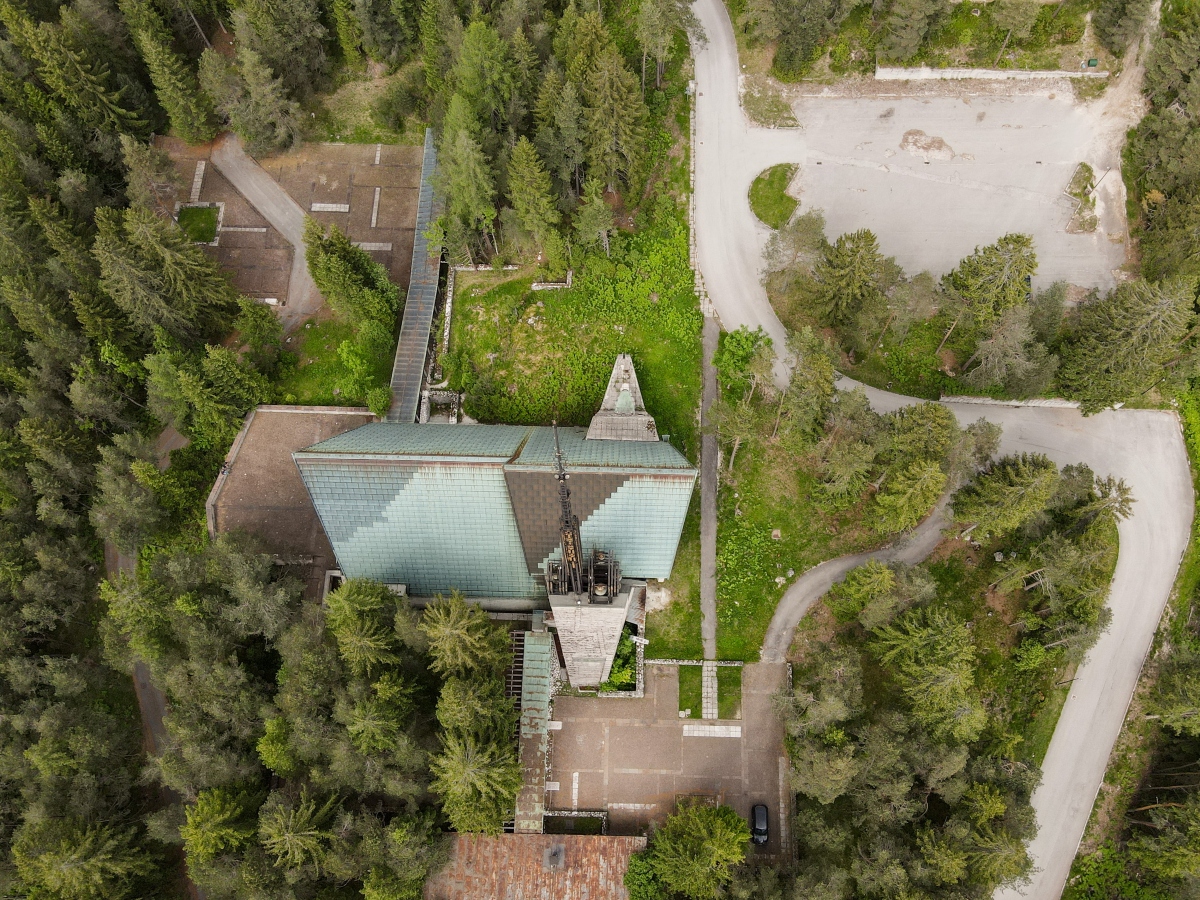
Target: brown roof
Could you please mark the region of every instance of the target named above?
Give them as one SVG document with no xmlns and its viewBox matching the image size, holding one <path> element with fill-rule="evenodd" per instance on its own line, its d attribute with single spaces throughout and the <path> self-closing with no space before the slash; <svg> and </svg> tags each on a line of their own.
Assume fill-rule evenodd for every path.
<svg viewBox="0 0 1200 900">
<path fill-rule="evenodd" d="M 498 837 L 455 835 L 451 859 L 445 869 L 427 881 L 424 893 L 425 900 L 628 900 L 623 881 L 630 855 L 645 848 L 645 837 L 521 834 L 506 834 Z"/>
<path fill-rule="evenodd" d="M 318 593 L 325 569 L 336 567 L 335 557 L 292 456 L 294 452 L 376 420 L 368 410 L 356 408 L 277 406 L 264 405 L 252 410 L 226 458 L 226 462 L 211 491 L 206 508 L 210 535 L 241 529 L 262 539 L 267 551 L 302 566 L 309 572 L 309 596 Z"/>
</svg>

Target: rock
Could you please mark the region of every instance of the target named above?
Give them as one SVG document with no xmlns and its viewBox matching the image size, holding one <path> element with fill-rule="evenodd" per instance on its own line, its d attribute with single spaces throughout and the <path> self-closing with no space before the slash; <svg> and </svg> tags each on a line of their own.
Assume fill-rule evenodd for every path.
<svg viewBox="0 0 1200 900">
<path fill-rule="evenodd" d="M 781 529 L 776 528 L 772 530 L 771 536 L 774 541 L 781 541 L 782 537 Z"/>
</svg>

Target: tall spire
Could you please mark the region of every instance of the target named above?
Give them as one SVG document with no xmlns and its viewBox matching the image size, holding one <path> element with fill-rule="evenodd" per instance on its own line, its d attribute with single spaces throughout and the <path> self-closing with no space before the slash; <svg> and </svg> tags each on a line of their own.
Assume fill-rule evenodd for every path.
<svg viewBox="0 0 1200 900">
<path fill-rule="evenodd" d="M 573 514 L 570 503 L 570 490 L 567 485 L 568 475 L 565 471 L 556 422 L 552 423 L 555 445 L 556 477 L 559 483 L 560 516 L 560 531 L 562 551 L 561 589 L 565 593 L 582 594 L 584 590 L 583 575 L 582 547 L 578 517 Z"/>
</svg>

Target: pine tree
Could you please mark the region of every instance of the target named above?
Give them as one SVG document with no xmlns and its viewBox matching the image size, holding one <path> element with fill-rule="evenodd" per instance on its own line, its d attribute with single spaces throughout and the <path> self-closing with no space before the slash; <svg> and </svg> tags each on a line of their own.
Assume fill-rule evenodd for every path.
<svg viewBox="0 0 1200 900">
<path fill-rule="evenodd" d="M 656 87 L 661 89 L 663 72 L 669 50 L 676 34 L 681 31 L 694 38 L 702 38 L 702 30 L 688 0 L 641 0 L 635 24 L 636 37 L 643 50 L 641 79 L 643 92 L 645 88 L 645 66 L 647 53 L 654 56 L 656 63 L 655 81 Z"/>
<path fill-rule="evenodd" d="M 460 593 L 454 592 L 447 598 L 440 597 L 427 606 L 419 627 L 428 639 L 433 660 L 431 668 L 440 674 L 471 677 L 502 672 L 512 661 L 507 633 L 494 625 L 480 606 L 467 603 Z"/>
<path fill-rule="evenodd" d="M 176 201 L 183 188 L 183 180 L 168 154 L 150 145 L 138 141 L 127 135 L 121 135 L 122 158 L 126 169 L 126 194 L 131 204 L 143 207 L 162 215 L 172 215 Z"/>
<path fill-rule="evenodd" d="M 480 145 L 465 128 L 444 137 L 442 154 L 439 159 L 439 176 L 446 199 L 446 216 L 452 226 L 447 239 L 461 242 L 469 257 L 473 236 L 482 233 L 494 247 L 493 228 L 497 213 L 494 201 L 496 192 L 493 173 Z"/>
<path fill-rule="evenodd" d="M 148 125 L 127 100 L 128 86 L 117 87 L 108 63 L 94 58 L 91 48 L 77 45 L 65 28 L 45 21 L 34 27 L 9 2 L 0 4 L 0 18 L 26 42 L 38 64 L 38 75 L 50 90 L 68 107 L 74 110 L 88 127 L 142 135 Z"/>
<path fill-rule="evenodd" d="M 506 44 L 495 29 L 481 19 L 476 19 L 467 27 L 457 62 L 449 78 L 457 93 L 466 99 L 478 120 L 498 133 L 509 123 L 509 111 L 517 86 L 514 69 Z"/>
<path fill-rule="evenodd" d="M 326 28 L 321 24 L 323 17 L 317 0 L 242 0 L 234 14 L 234 28 L 239 44 L 239 63 L 245 71 L 247 64 L 242 58 L 243 50 L 250 49 L 267 70 L 261 80 L 280 79 L 283 89 L 280 95 L 304 99 L 313 93 L 324 79 L 327 67 L 325 48 Z M 248 83 L 253 77 L 243 71 Z"/>
<path fill-rule="evenodd" d="M 522 782 L 521 766 L 509 738 L 497 743 L 482 743 L 468 735 L 447 734 L 443 739 L 443 751 L 430 759 L 430 768 L 434 776 L 432 787 L 442 798 L 444 811 L 454 828 L 460 832 L 478 832 L 495 835 L 500 833 L 504 821 L 511 818 Z"/>
<path fill-rule="evenodd" d="M 936 461 L 919 461 L 911 464 L 890 478 L 883 492 L 877 496 L 876 502 L 879 512 L 875 525 L 876 529 L 883 534 L 904 531 L 913 527 L 930 511 L 946 484 L 946 476 Z"/>
<path fill-rule="evenodd" d="M 709 806 L 696 803 L 685 805 L 673 815 L 669 816 L 660 829 L 654 833 L 649 851 L 651 865 L 658 878 L 669 890 L 693 898 L 717 897 L 721 887 L 730 880 L 733 870 L 745 860 L 750 838 L 749 827 L 744 819 L 730 806 Z"/>
<path fill-rule="evenodd" d="M 1177 279 L 1158 284 L 1137 280 L 1123 283 L 1105 297 L 1082 306 L 1077 312 L 1073 340 L 1063 348 L 1063 364 L 1060 381 L 1067 395 L 1080 401 L 1083 414 L 1090 414 L 1145 392 L 1169 374 L 1171 370 L 1191 354 L 1191 328 L 1195 320 L 1193 309 L 1194 291 L 1187 280 Z"/>
<path fill-rule="evenodd" d="M 354 246 L 345 233 L 335 226 L 331 226 L 328 236 L 320 224 L 310 218 L 305 221 L 306 260 L 314 281 L 335 311 L 360 330 L 370 323 L 382 326 L 391 334 L 400 305 L 399 289 L 389 280 L 386 270 L 372 259 L 366 251 Z"/>
<path fill-rule="evenodd" d="M 1031 279 L 1037 270 L 1037 257 L 1033 250 L 1032 236 L 1013 233 L 1002 237 L 992 245 L 977 248 L 946 277 L 946 283 L 961 295 L 977 326 L 985 330 L 989 329 L 1005 310 L 1025 303 L 1029 296 Z"/>
<path fill-rule="evenodd" d="M 262 801 L 262 796 L 232 788 L 218 787 L 198 792 L 195 802 L 185 808 L 186 822 L 179 830 L 189 862 L 193 865 L 209 862 L 220 854 L 236 852 L 255 838 L 255 812 Z"/>
<path fill-rule="evenodd" d="M 183 60 L 170 47 L 171 36 L 158 13 L 147 0 L 121 0 L 121 9 L 129 25 L 132 37 L 147 67 L 160 104 L 167 113 L 176 134 L 189 144 L 205 143 L 216 134 L 212 124 L 212 110 L 207 98 L 199 89 L 198 82 Z"/>
<path fill-rule="evenodd" d="M 299 133 L 299 104 L 288 98 L 282 79 L 275 77 L 270 68 L 254 50 L 244 46 L 238 49 L 238 67 L 245 89 L 244 101 L 237 106 L 230 116 L 230 123 L 234 130 L 247 139 L 247 147 L 251 152 L 267 150 L 282 150 L 292 145 Z"/>
<path fill-rule="evenodd" d="M 333 0 L 332 11 L 339 45 L 342 51 L 344 61 L 349 68 L 357 68 L 362 62 L 361 48 L 363 37 L 362 29 L 356 16 L 352 0 Z"/>
<path fill-rule="evenodd" d="M 955 494 L 952 503 L 955 521 L 976 525 L 972 535 L 977 539 L 1006 534 L 1032 518 L 1043 510 L 1053 494 L 1059 480 L 1058 468 L 1048 457 L 1038 454 L 1021 454 L 1002 458 Z"/>
<path fill-rule="evenodd" d="M 828 246 L 814 273 L 819 285 L 817 301 L 823 309 L 828 320 L 836 324 L 843 324 L 853 320 L 863 309 L 878 300 L 880 292 L 876 282 L 885 259 L 880 252 L 875 235 L 870 230 L 862 229 L 840 236 L 833 244 Z"/>
<path fill-rule="evenodd" d="M 138 846 L 132 829 L 122 831 L 107 825 L 87 825 L 76 820 L 53 820 L 23 825 L 13 837 L 12 854 L 17 873 L 30 895 L 58 898 L 62 900 L 125 900 L 136 892 L 136 882 L 153 870 L 154 864 L 147 852 Z"/>
<path fill-rule="evenodd" d="M 596 179 L 589 179 L 585 186 L 583 201 L 574 215 L 574 225 L 579 243 L 585 248 L 592 248 L 598 245 L 602 246 L 606 255 L 610 257 L 610 236 L 614 228 L 614 216 L 611 208 L 604 199 L 602 184 Z"/>
<path fill-rule="evenodd" d="M 259 837 L 264 848 L 275 857 L 275 864 L 286 870 L 309 868 L 319 874 L 334 836 L 330 827 L 340 806 L 337 796 L 333 797 L 321 804 L 309 795 L 307 788 L 303 788 L 297 801 L 288 800 L 281 792 L 275 792 L 269 797 L 259 814 Z"/>
<path fill-rule="evenodd" d="M 136 32 L 135 39 L 143 55 L 160 103 L 168 116 L 175 134 L 189 144 L 200 144 L 211 140 L 216 133 L 211 120 L 212 112 L 206 96 L 200 91 L 196 78 L 179 57 L 166 45 L 158 42 L 145 32 Z"/>
<path fill-rule="evenodd" d="M 550 178 L 531 141 L 526 137 L 521 137 L 513 148 L 508 167 L 508 182 L 509 198 L 521 227 L 532 235 L 540 251 L 545 252 L 549 246 L 553 237 L 558 237 L 555 229 L 561 218 L 552 196 Z"/>
<path fill-rule="evenodd" d="M 593 174 L 604 179 L 609 190 L 614 190 L 619 178 L 628 176 L 636 169 L 640 159 L 645 109 L 636 80 L 614 46 L 609 45 L 601 51 L 588 71 L 584 84 L 584 94 L 587 105 L 587 158 Z"/>
</svg>

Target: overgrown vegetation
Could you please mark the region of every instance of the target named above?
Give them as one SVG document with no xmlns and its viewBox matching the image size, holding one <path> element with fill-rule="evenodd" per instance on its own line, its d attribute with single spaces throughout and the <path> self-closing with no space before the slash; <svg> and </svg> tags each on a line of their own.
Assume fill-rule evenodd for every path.
<svg viewBox="0 0 1200 900">
<path fill-rule="evenodd" d="M 865 894 L 884 882 L 896 893 L 920 891 L 924 896 L 988 896 L 997 885 L 1018 880 L 1030 867 L 1024 844 L 1036 827 L 1029 800 L 1045 745 L 1028 741 L 1056 686 L 1081 659 L 1107 623 L 1105 602 L 1116 557 L 1116 521 L 1129 513 L 1130 497 L 1122 484 L 1096 478 L 1087 466 L 1068 466 L 1060 473 L 1045 457 L 1009 457 L 990 464 L 953 497 L 954 518 L 983 546 L 951 540 L 919 567 L 870 563 L 854 570 L 829 593 L 799 645 L 794 689 L 778 702 L 788 736 L 792 787 L 799 793 L 796 834 L 802 853 L 794 890 L 805 897 L 849 889 Z"/>
<path fill-rule="evenodd" d="M 754 661 L 784 585 L 796 574 L 826 559 L 877 546 L 889 537 L 912 528 L 927 515 L 941 494 L 986 462 L 995 449 L 999 429 L 981 421 L 961 431 L 949 410 L 928 402 L 883 416 L 873 412 L 863 392 L 839 393 L 834 387 L 835 370 L 824 342 L 808 328 L 794 334 L 791 349 L 798 363 L 787 391 L 778 392 L 770 375 L 774 350 L 763 335 L 742 330 L 724 335 L 717 359 L 722 395 L 712 412 L 726 453 L 719 500 L 717 576 L 718 651 L 721 658 Z"/>
<path fill-rule="evenodd" d="M 975 251 L 938 282 L 926 272 L 909 277 L 879 251 L 875 236 L 867 229 L 840 236 L 832 245 L 824 238 L 822 215 L 810 211 L 774 234 L 767 250 L 767 291 L 778 313 L 788 327 L 824 327 L 835 339 L 841 354 L 838 367 L 868 383 L 922 398 L 969 392 L 1016 398 L 1058 393 L 1079 401 L 1086 415 L 1186 379 L 1195 356 L 1196 284 L 1181 277 L 1124 281 L 1105 296 L 1092 295 L 1069 316 L 1065 309 L 1066 284 L 1055 283 L 1035 293 L 1029 287 L 1038 263 L 1030 236 L 1013 233 Z"/>
<path fill-rule="evenodd" d="M 479 421 L 544 424 L 552 420 L 585 426 L 599 407 L 616 354 L 631 353 L 647 409 L 656 418 L 659 431 L 692 458 L 696 459 L 695 412 L 699 402 L 700 334 L 702 318 L 696 304 L 688 260 L 687 234 L 672 201 L 664 196 L 636 233 L 614 235 L 610 256 L 591 254 L 570 289 L 532 292 L 526 280 L 509 281 L 478 297 L 463 293 L 456 299 L 450 350 L 442 362 L 452 387 L 465 392 L 465 411 Z"/>
<path fill-rule="evenodd" d="M 1095 5 L 1094 0 L 1070 0 L 1046 5 L 1029 0 L 947 3 L 936 0 L 894 0 L 888 3 L 866 4 L 833 0 L 738 0 L 729 4 L 741 44 L 748 49 L 763 47 L 772 58 L 771 73 L 787 82 L 815 73 L 841 75 L 853 72 L 869 73 L 878 65 L 916 65 L 1032 69 L 1074 69 L 1097 52 L 1095 47 L 1082 44 L 1086 29 L 1086 16 Z M 1131 4 L 1105 0 L 1097 14 L 1099 37 L 1119 56 L 1140 26 L 1148 5 L 1138 0 Z"/>
</svg>

